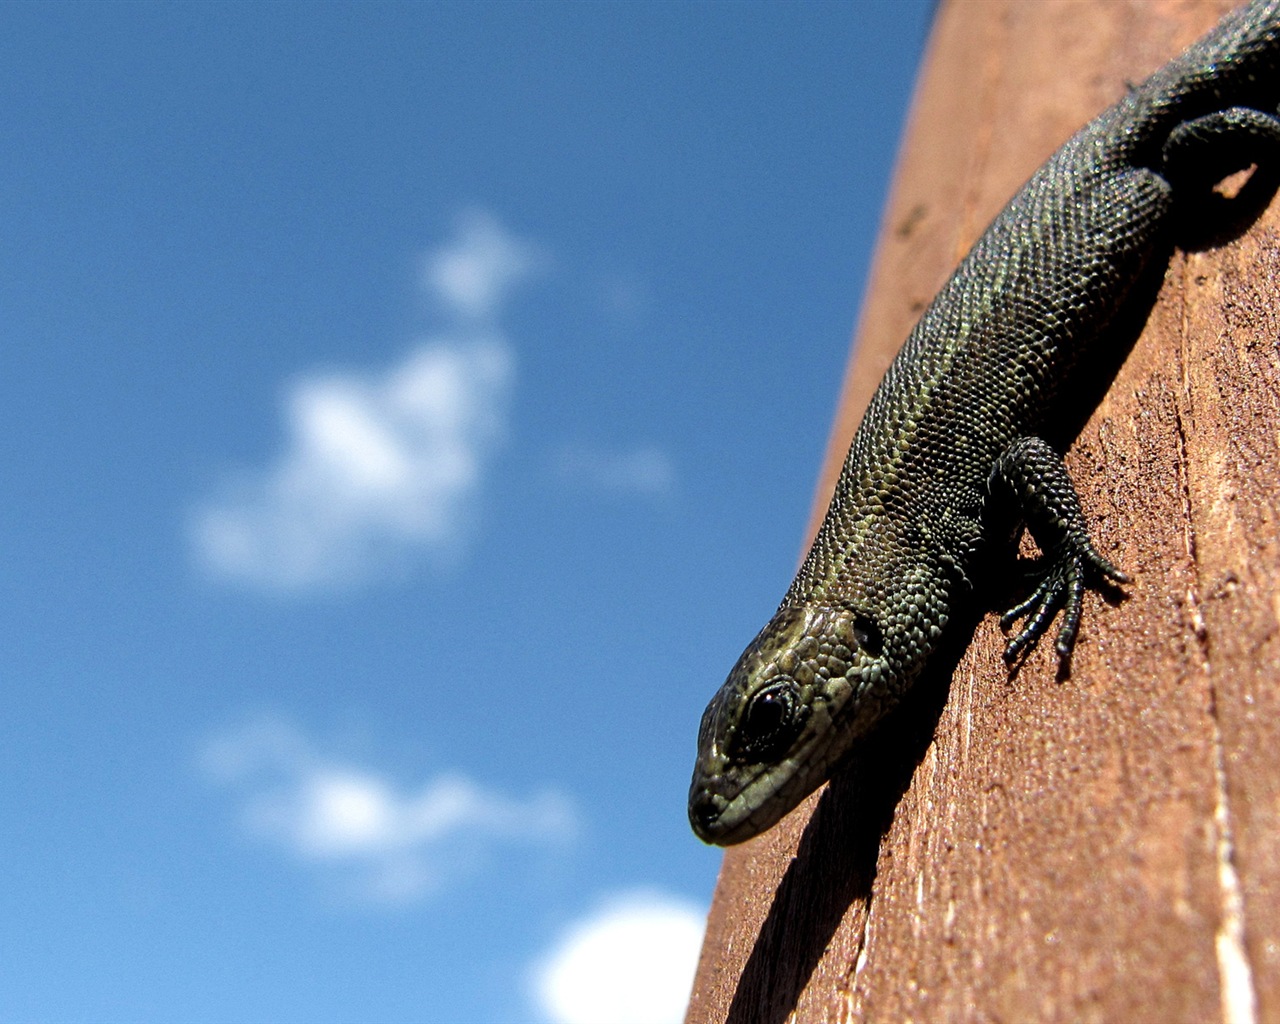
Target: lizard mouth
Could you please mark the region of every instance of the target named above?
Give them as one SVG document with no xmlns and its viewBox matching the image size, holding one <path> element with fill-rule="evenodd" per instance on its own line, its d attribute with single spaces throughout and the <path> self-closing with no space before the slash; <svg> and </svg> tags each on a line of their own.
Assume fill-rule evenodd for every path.
<svg viewBox="0 0 1280 1024">
<path fill-rule="evenodd" d="M 714 794 L 705 791 L 692 797 L 689 804 L 689 820 L 696 835 L 706 843 L 722 846 L 734 845 L 756 836 L 777 819 L 762 816 L 758 818 L 748 813 L 738 804 L 723 805 Z"/>
<path fill-rule="evenodd" d="M 690 824 L 696 835 L 706 843 L 723 846 L 735 845 L 752 838 L 770 827 L 792 810 L 816 787 L 805 773 L 791 772 L 783 776 L 775 769 L 761 772 L 744 784 L 729 786 L 723 777 L 706 777 L 697 772 L 690 789 L 688 812 Z"/>
</svg>

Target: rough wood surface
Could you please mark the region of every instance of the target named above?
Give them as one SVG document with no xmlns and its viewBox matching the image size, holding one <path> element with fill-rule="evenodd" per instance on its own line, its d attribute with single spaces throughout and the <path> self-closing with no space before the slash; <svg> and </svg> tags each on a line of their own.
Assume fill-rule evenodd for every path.
<svg viewBox="0 0 1280 1024">
<path fill-rule="evenodd" d="M 1221 247 L 1175 255 L 1147 323 L 1121 367 L 1100 367 L 1089 418 L 1067 456 L 1100 549 L 1135 578 L 1123 597 L 1090 594 L 1070 677 L 1058 679 L 1051 644 L 1042 644 L 1014 675 L 1001 662 L 1002 636 L 990 612 L 869 744 L 864 755 L 775 829 L 726 853 L 687 1021 L 691 1024 L 800 1021 L 1280 1021 L 1280 297 L 1280 203 L 1274 203 L 1244 234 Z M 817 500 L 820 515 L 866 400 L 923 306 L 1003 202 L 1068 134 L 1210 26 L 1231 4 L 1201 0 L 1042 2 L 952 0 L 940 7 L 923 69 Z"/>
</svg>

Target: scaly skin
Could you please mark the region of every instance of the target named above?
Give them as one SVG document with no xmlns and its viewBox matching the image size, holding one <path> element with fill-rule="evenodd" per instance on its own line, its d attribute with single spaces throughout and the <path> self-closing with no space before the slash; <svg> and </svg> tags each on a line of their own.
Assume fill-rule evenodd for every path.
<svg viewBox="0 0 1280 1024">
<path fill-rule="evenodd" d="M 1127 579 L 1094 549 L 1062 457 L 1039 437 L 1075 367 L 1101 339 L 1152 260 L 1167 257 L 1180 211 L 1195 206 L 1226 173 L 1280 157 L 1280 0 L 1264 0 L 1231 13 L 1208 35 L 1078 132 L 1035 174 L 992 223 L 921 317 L 875 393 L 852 444 L 823 524 L 778 611 L 748 647 L 703 715 L 688 810 L 693 830 L 708 843 L 735 844 L 770 827 L 826 779 L 837 762 L 899 701 L 927 663 L 980 562 L 1011 523 L 1023 522 L 1046 556 L 1043 577 L 1029 599 L 1006 615 L 1003 625 L 1027 619 L 1006 653 L 1011 660 L 1039 638 L 1062 610 L 1056 648 L 1065 660 L 1074 643 L 1087 576 Z"/>
</svg>

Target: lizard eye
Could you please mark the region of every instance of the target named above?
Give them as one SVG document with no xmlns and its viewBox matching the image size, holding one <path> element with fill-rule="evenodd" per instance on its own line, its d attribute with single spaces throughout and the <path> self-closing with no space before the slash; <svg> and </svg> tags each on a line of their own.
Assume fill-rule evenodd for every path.
<svg viewBox="0 0 1280 1024">
<path fill-rule="evenodd" d="M 855 640 L 859 647 L 871 655 L 877 657 L 882 653 L 884 644 L 882 632 L 874 620 L 865 615 L 860 614 L 855 617 L 853 625 Z"/>
<path fill-rule="evenodd" d="M 760 690 L 750 699 L 737 732 L 737 751 L 742 758 L 757 762 L 773 760 L 788 749 L 803 725 L 807 710 L 801 702 L 798 686 L 790 677 L 780 676 Z"/>
</svg>

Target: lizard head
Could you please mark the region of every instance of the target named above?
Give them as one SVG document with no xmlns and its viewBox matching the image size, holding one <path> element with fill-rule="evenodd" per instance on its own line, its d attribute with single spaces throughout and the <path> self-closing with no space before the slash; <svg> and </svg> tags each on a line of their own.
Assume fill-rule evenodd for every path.
<svg viewBox="0 0 1280 1024">
<path fill-rule="evenodd" d="M 774 824 L 822 783 L 851 742 L 881 716 L 885 702 L 870 698 L 882 670 L 883 636 L 871 619 L 843 608 L 784 606 L 748 646 L 703 714 L 698 740 L 698 754 L 689 796 L 689 818 L 694 831 L 703 841 L 727 846 L 750 838 Z"/>
</svg>

